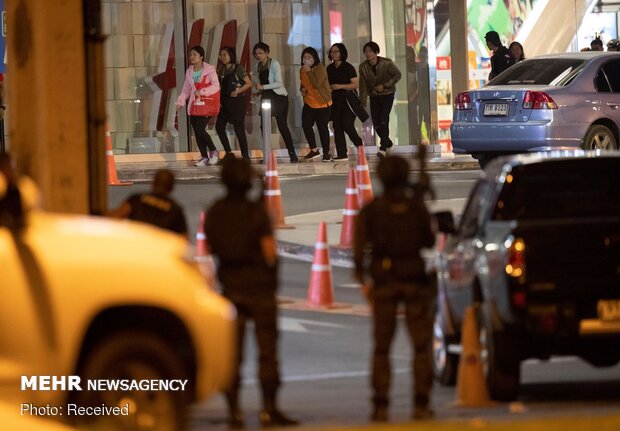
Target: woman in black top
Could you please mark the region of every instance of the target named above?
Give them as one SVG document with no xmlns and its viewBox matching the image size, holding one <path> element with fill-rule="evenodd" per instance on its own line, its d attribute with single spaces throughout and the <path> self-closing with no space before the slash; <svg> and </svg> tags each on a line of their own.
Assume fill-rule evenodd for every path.
<svg viewBox="0 0 620 431">
<path fill-rule="evenodd" d="M 226 134 L 226 124 L 232 123 L 238 140 L 241 153 L 243 158 L 250 160 L 248 148 L 247 139 L 244 127 L 244 121 L 246 108 L 245 99 L 243 93 L 251 88 L 251 82 L 250 78 L 243 67 L 236 63 L 236 53 L 234 49 L 229 47 L 223 47 L 220 52 L 219 57 L 221 64 L 218 65 L 217 72 L 220 83 L 221 91 L 221 109 L 215 127 L 220 140 L 227 155 L 232 152 L 228 138 Z"/>
<path fill-rule="evenodd" d="M 334 160 L 347 159 L 347 149 L 345 136 L 345 132 L 356 147 L 362 145 L 362 140 L 354 127 L 355 115 L 349 106 L 347 100 L 347 93 L 355 91 L 358 87 L 359 80 L 355 69 L 351 64 L 346 61 L 348 54 L 347 50 L 344 44 L 340 43 L 335 43 L 330 49 L 328 57 L 332 62 L 327 68 L 328 79 L 332 92 L 332 98 L 333 102 L 331 118 L 333 122 L 334 137 L 337 154 Z"/>
</svg>

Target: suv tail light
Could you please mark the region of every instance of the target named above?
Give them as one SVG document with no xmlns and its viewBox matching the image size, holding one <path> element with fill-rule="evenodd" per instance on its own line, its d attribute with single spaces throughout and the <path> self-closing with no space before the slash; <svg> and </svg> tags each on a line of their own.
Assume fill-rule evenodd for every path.
<svg viewBox="0 0 620 431">
<path fill-rule="evenodd" d="M 558 109 L 557 105 L 554 101 L 547 93 L 538 91 L 527 91 L 524 97 L 522 107 L 525 109 Z"/>
<path fill-rule="evenodd" d="M 522 238 L 516 238 L 511 244 L 508 249 L 508 261 L 505 268 L 506 273 L 510 276 L 515 278 L 519 278 L 525 275 L 525 244 Z"/>
<path fill-rule="evenodd" d="M 521 238 L 515 238 L 508 247 L 508 260 L 505 269 L 506 274 L 511 277 L 518 280 L 519 285 L 523 283 L 525 279 L 526 268 L 525 259 L 525 241 Z M 524 309 L 527 305 L 527 296 L 525 291 L 522 286 L 520 287 L 513 285 L 511 292 L 511 302 L 514 307 L 520 309 Z"/>
<path fill-rule="evenodd" d="M 472 105 L 470 96 L 469 92 L 461 92 L 463 93 L 459 93 L 455 99 L 455 110 L 467 110 L 472 109 Z"/>
</svg>

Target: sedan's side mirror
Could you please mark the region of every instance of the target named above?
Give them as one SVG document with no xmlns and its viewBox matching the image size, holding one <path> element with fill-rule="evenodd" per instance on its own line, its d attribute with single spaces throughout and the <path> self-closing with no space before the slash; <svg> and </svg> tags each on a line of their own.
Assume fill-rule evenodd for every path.
<svg viewBox="0 0 620 431">
<path fill-rule="evenodd" d="M 455 228 L 454 217 L 450 211 L 441 211 L 433 214 L 434 219 L 435 218 L 438 230 L 440 232 L 448 234 L 451 234 L 455 232 Z"/>
</svg>

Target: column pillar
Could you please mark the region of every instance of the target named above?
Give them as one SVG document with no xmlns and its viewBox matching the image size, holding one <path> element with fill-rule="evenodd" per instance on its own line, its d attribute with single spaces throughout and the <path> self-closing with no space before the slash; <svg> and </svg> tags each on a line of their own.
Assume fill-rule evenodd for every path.
<svg viewBox="0 0 620 431">
<path fill-rule="evenodd" d="M 84 20 L 82 0 L 7 0 L 8 36 L 7 34 L 9 87 L 7 93 L 11 111 L 9 129 L 11 148 L 21 172 L 32 177 L 40 188 L 44 199 L 44 206 L 47 210 L 80 213 L 89 213 L 89 156 L 87 119 Z"/>
<path fill-rule="evenodd" d="M 467 0 L 450 0 L 449 5 L 451 68 L 452 93 L 454 97 L 460 92 L 467 91 L 469 83 L 468 54 L 468 33 L 467 4 Z"/>
</svg>

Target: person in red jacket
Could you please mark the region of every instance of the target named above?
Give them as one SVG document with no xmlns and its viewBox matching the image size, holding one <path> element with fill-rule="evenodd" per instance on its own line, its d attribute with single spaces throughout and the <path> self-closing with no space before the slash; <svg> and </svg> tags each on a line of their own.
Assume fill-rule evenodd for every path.
<svg viewBox="0 0 620 431">
<path fill-rule="evenodd" d="M 192 108 L 198 99 L 214 95 L 220 91 L 220 86 L 219 81 L 215 67 L 205 62 L 204 63 L 205 51 L 201 46 L 195 46 L 191 48 L 189 56 L 191 65 L 186 72 L 184 84 L 181 92 L 176 103 L 178 112 L 185 104 L 188 100 L 187 110 L 192 128 L 194 132 L 201 155 L 201 159 L 196 162 L 196 166 L 204 166 L 216 164 L 219 159 L 217 150 L 211 138 L 207 132 L 206 129 L 211 116 L 192 115 Z M 201 88 L 196 88 L 199 83 Z"/>
</svg>

